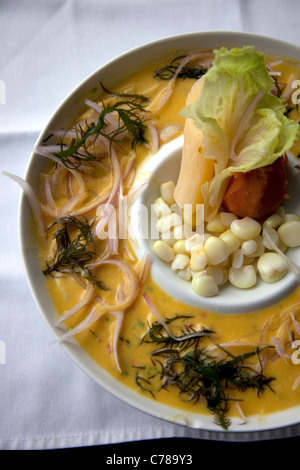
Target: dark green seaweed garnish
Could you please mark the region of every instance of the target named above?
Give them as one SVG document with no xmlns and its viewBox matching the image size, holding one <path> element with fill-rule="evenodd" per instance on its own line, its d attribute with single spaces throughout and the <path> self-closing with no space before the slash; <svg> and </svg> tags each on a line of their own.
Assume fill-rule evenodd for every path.
<svg viewBox="0 0 300 470">
<path fill-rule="evenodd" d="M 139 95 L 131 95 L 130 99 L 123 98 L 122 100 L 112 104 L 103 105 L 102 111 L 100 113 L 98 119 L 94 122 L 88 123 L 86 119 L 84 124 L 78 124 L 73 128 L 66 131 L 58 144 L 61 150 L 53 152 L 53 155 L 66 167 L 70 169 L 80 170 L 80 166 L 87 161 L 95 161 L 98 157 L 94 155 L 90 148 L 91 138 L 96 139 L 99 135 L 111 142 L 123 142 L 128 135 L 131 139 L 133 149 L 138 144 L 143 144 L 147 142 L 145 135 L 147 127 L 145 123 L 145 112 L 143 101 Z M 116 121 L 117 125 L 113 126 L 113 130 L 109 130 L 106 118 L 110 113 L 114 113 L 117 117 Z M 64 141 L 70 130 L 75 131 L 76 137 L 72 138 L 69 144 Z"/>
<path fill-rule="evenodd" d="M 169 389 L 175 387 L 178 391 L 181 398 L 186 401 L 204 402 L 207 408 L 214 416 L 214 422 L 226 430 L 230 427 L 231 421 L 228 415 L 231 402 L 237 400 L 231 395 L 232 390 L 244 391 L 248 389 L 256 390 L 258 397 L 267 387 L 272 391 L 271 384 L 274 378 L 264 376 L 260 356 L 262 351 L 273 346 L 268 346 L 257 348 L 244 354 L 234 355 L 215 341 L 211 330 L 205 329 L 196 332 L 187 328 L 183 334 L 172 338 L 161 324 L 154 322 L 144 336 L 142 341 L 159 345 L 159 348 L 154 350 L 151 359 L 156 371 L 156 375 L 161 383 L 161 389 Z M 136 375 L 136 382 L 141 389 L 154 395 L 151 385 L 151 378 L 144 376 L 141 368 Z M 214 354 L 200 344 L 205 337 L 216 346 Z M 259 371 L 255 370 L 247 361 L 252 358 L 258 359 Z M 166 321 L 167 325 L 183 316 L 177 316 Z"/>
<path fill-rule="evenodd" d="M 46 275 L 53 275 L 57 274 L 64 275 L 74 273 L 78 274 L 93 284 L 102 289 L 106 289 L 105 285 L 94 276 L 88 267 L 85 265 L 93 260 L 96 250 L 93 237 L 92 226 L 84 216 L 80 217 L 75 217 L 71 215 L 60 217 L 48 227 L 48 230 L 56 225 L 60 227 L 53 233 L 53 238 L 56 242 L 56 249 L 54 257 L 50 265 L 47 261 L 47 268 L 42 271 Z"/>
<path fill-rule="evenodd" d="M 181 60 L 187 56 L 179 56 L 175 58 L 168 64 L 158 69 L 154 73 L 154 77 L 158 78 L 162 80 L 170 80 L 174 75 L 177 70 Z M 208 69 L 201 65 L 194 65 L 188 64 L 183 67 L 178 74 L 178 78 L 185 78 L 198 79 L 206 73 Z"/>
</svg>

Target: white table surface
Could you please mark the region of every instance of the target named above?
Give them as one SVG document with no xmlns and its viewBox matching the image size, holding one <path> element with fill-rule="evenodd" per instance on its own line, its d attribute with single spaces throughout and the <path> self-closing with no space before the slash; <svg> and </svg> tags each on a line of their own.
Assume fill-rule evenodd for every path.
<svg viewBox="0 0 300 470">
<path fill-rule="evenodd" d="M 0 111 L 0 168 L 23 177 L 31 150 L 39 134 L 56 108 L 69 92 L 94 70 L 119 54 L 149 41 L 176 34 L 196 31 L 223 30 L 254 32 L 300 44 L 300 4 L 298 0 L 150 0 L 0 0 L 0 78 L 1 82 Z M 79 369 L 59 346 L 48 348 L 53 337 L 40 314 L 29 289 L 19 248 L 18 225 L 19 187 L 0 174 L 1 253 L 0 272 L 0 344 L 2 348 L 0 370 L 0 450 L 49 449 L 117 443 L 165 437 L 188 437 L 219 440 L 220 436 L 205 432 L 200 432 L 165 422 L 139 412 L 110 395 Z M 300 426 L 258 435 L 246 436 L 228 433 L 226 439 L 230 441 L 278 438 L 300 435 Z"/>
</svg>

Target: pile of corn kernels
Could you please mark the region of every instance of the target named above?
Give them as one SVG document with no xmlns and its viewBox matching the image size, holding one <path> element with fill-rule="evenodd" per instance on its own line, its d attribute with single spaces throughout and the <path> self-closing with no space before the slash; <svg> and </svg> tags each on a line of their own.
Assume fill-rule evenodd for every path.
<svg viewBox="0 0 300 470">
<path fill-rule="evenodd" d="M 220 288 L 228 283 L 240 289 L 246 289 L 255 286 L 259 278 L 268 283 L 273 283 L 283 278 L 287 273 L 289 266 L 284 256 L 280 256 L 278 252 L 285 253 L 288 248 L 300 246 L 300 218 L 296 214 L 286 213 L 282 206 L 271 216 L 261 224 L 252 218 L 246 217 L 241 219 L 228 212 L 220 211 L 211 222 L 204 223 L 204 233 L 197 233 L 190 225 L 190 233 L 186 223 L 176 210 L 176 206 L 173 195 L 175 186 L 174 182 L 169 181 L 160 185 L 160 196 L 154 203 L 154 212 L 157 217 L 156 227 L 160 238 L 154 242 L 153 247 L 154 253 L 162 260 L 170 265 L 170 269 L 181 278 L 191 282 L 192 288 L 198 295 L 206 297 L 218 295 Z M 264 235 L 264 227 L 268 227 L 268 233 L 272 240 L 271 245 Z M 275 252 L 273 243 L 279 248 Z"/>
</svg>

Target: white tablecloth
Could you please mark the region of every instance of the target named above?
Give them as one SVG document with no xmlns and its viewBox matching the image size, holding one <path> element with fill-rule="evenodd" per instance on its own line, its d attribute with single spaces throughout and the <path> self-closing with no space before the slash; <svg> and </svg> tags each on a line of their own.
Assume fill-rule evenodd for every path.
<svg viewBox="0 0 300 470">
<path fill-rule="evenodd" d="M 0 163 L 0 169 L 23 176 L 31 150 L 39 134 L 55 109 L 70 91 L 94 70 L 120 53 L 151 40 L 180 33 L 210 30 L 228 30 L 254 32 L 286 40 L 300 45 L 300 4 L 298 0 L 168 0 L 26 0 L 0 0 Z M 0 449 L 46 449 L 103 444 L 166 437 L 190 437 L 219 440 L 219 435 L 204 433 L 167 423 L 139 412 L 108 394 L 75 365 L 60 347 L 49 347 L 53 337 L 40 314 L 29 289 L 19 248 L 18 229 L 18 209 L 20 190 L 13 182 L 0 175 L 0 208 L 1 220 L 0 241 L 1 251 L 0 274 L 0 347 L 1 351 L 0 376 Z M 259 435 L 248 436 L 227 434 L 226 440 L 250 440 L 300 435 L 300 427 L 295 427 Z"/>
</svg>

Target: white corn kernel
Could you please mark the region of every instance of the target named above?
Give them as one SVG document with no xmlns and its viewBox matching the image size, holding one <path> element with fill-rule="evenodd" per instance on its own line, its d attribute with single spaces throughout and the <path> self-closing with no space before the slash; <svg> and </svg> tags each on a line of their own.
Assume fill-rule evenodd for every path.
<svg viewBox="0 0 300 470">
<path fill-rule="evenodd" d="M 205 297 L 209 297 L 216 296 L 218 293 L 218 286 L 217 286 L 213 277 L 206 274 L 201 274 L 203 275 L 197 275 L 193 277 L 192 283 L 192 287 L 195 293 L 196 293 L 201 296 Z"/>
<path fill-rule="evenodd" d="M 228 229 L 233 221 L 237 219 L 237 216 L 229 212 L 220 212 L 220 217 L 222 224 L 226 227 L 224 228 Z"/>
<path fill-rule="evenodd" d="M 278 234 L 281 241 L 288 247 L 295 247 L 300 246 L 300 221 L 289 221 L 291 222 L 286 222 L 279 227 L 278 230 Z"/>
<path fill-rule="evenodd" d="M 230 229 L 228 229 L 220 235 L 220 237 L 223 241 L 224 240 L 228 247 L 229 253 L 230 254 L 239 249 L 241 242 L 232 232 Z"/>
<path fill-rule="evenodd" d="M 274 252 L 269 252 L 263 254 L 258 260 L 257 265 L 258 271 L 261 277 L 264 281 L 269 283 L 272 282 L 276 282 L 282 278 L 286 274 L 288 266 L 284 259 L 278 254 Z"/>
<path fill-rule="evenodd" d="M 244 265 L 243 267 L 237 268 L 231 267 L 229 270 L 229 279 L 230 283 L 236 287 L 243 289 L 246 289 L 251 287 L 255 285 L 257 281 L 257 277 L 255 269 L 253 265 Z"/>
<path fill-rule="evenodd" d="M 241 249 L 239 249 L 235 251 L 232 256 L 232 266 L 235 268 L 239 268 L 243 265 L 244 261 L 244 254 Z"/>
<path fill-rule="evenodd" d="M 218 266 L 208 266 L 206 269 L 208 275 L 213 277 L 217 286 L 219 286 L 223 285 L 225 279 L 227 279 L 225 276 L 225 270 L 222 268 Z"/>
<path fill-rule="evenodd" d="M 207 223 L 207 231 L 214 233 L 221 233 L 225 231 L 226 227 L 222 222 L 221 219 L 220 214 L 217 214 L 212 220 Z"/>
<path fill-rule="evenodd" d="M 218 237 L 212 236 L 211 236 L 206 239 L 204 246 L 204 249 L 208 259 L 208 262 L 211 264 L 216 265 L 221 263 L 227 259 L 229 255 L 229 250 L 227 245 L 225 241 Z"/>
<path fill-rule="evenodd" d="M 281 241 L 280 239 L 277 246 L 278 246 L 278 247 L 281 251 L 281 252 L 285 253 L 287 251 L 288 247 L 282 242 Z"/>
<path fill-rule="evenodd" d="M 170 262 L 174 259 L 174 254 L 173 250 L 168 244 L 161 240 L 157 240 L 153 245 L 153 249 L 156 255 L 161 259 L 166 262 Z"/>
<path fill-rule="evenodd" d="M 180 254 L 175 255 L 171 265 L 171 269 L 174 271 L 181 270 L 185 268 L 189 265 L 190 261 L 190 259 L 188 255 L 182 253 L 178 253 Z"/>
<path fill-rule="evenodd" d="M 164 215 L 160 217 L 156 223 L 156 228 L 161 234 L 161 232 L 165 232 L 176 226 L 181 224 L 181 217 L 173 212 Z"/>
<path fill-rule="evenodd" d="M 183 227 L 180 223 L 180 225 L 176 225 L 174 228 L 173 233 L 174 231 L 174 237 L 176 240 L 180 240 L 184 238 L 184 232 Z"/>
<path fill-rule="evenodd" d="M 202 247 L 197 246 L 191 249 L 191 257 L 190 266 L 193 271 L 200 271 L 204 269 L 206 267 L 207 263 L 207 256 L 205 252 Z"/>
<path fill-rule="evenodd" d="M 237 237 L 242 240 L 247 240 L 252 239 L 256 237 L 260 234 L 261 230 L 261 225 L 255 220 L 249 217 L 244 217 L 243 219 L 239 219 L 233 220 L 233 221 L 230 226 L 230 228 L 233 234 Z"/>
<path fill-rule="evenodd" d="M 158 217 L 160 217 L 162 216 L 170 213 L 170 209 L 169 207 L 163 199 L 163 198 L 160 197 L 156 199 L 152 207 L 153 209 L 154 214 Z"/>
<path fill-rule="evenodd" d="M 193 247 L 198 246 L 203 246 L 203 236 L 198 233 L 195 233 L 195 234 L 188 238 L 185 243 L 186 249 L 189 253 L 191 251 Z"/>
<path fill-rule="evenodd" d="M 278 232 L 274 229 L 269 227 L 267 232 L 272 241 L 275 245 L 278 245 L 279 241 L 279 237 Z M 263 235 L 263 243 L 266 248 L 270 250 L 273 250 L 273 246 Z"/>
<path fill-rule="evenodd" d="M 257 242 L 254 240 L 247 240 L 243 242 L 241 246 L 241 251 L 242 251 L 244 255 L 249 256 L 254 254 L 257 249 Z"/>
<path fill-rule="evenodd" d="M 175 202 L 173 195 L 174 194 L 175 184 L 173 181 L 167 181 L 169 182 L 165 182 L 160 185 L 160 192 L 161 196 L 166 203 L 170 206 L 174 204 Z"/>
<path fill-rule="evenodd" d="M 300 220 L 299 216 L 295 214 L 289 213 L 284 215 L 284 219 L 283 222 L 298 221 Z"/>
<path fill-rule="evenodd" d="M 269 228 L 275 229 L 282 223 L 282 219 L 280 215 L 276 213 L 270 216 L 265 220 L 263 225 L 268 227 Z"/>
<path fill-rule="evenodd" d="M 196 211 L 192 211 L 189 205 L 185 206 L 184 206 L 182 213 L 183 215 L 183 219 L 184 223 L 188 225 L 197 229 L 203 226 L 204 220 L 204 214 L 203 207 L 197 208 Z"/>
<path fill-rule="evenodd" d="M 183 253 L 184 254 L 188 254 L 185 247 L 185 240 L 178 240 L 174 243 L 173 248 L 173 250 L 175 254 Z"/>
<path fill-rule="evenodd" d="M 264 241 L 262 236 L 260 235 L 259 235 L 254 239 L 257 245 L 256 251 L 250 255 L 253 257 L 258 257 L 262 255 L 265 251 L 265 246 L 263 242 Z"/>
<path fill-rule="evenodd" d="M 163 231 L 160 235 L 161 240 L 162 240 L 166 243 L 171 247 L 173 247 L 176 241 L 175 237 L 174 236 L 174 231 L 172 230 L 164 232 Z"/>
<path fill-rule="evenodd" d="M 178 271 L 177 274 L 180 278 L 186 280 L 186 281 L 190 281 L 191 277 L 191 270 L 189 266 L 187 266 L 187 267 Z"/>
<path fill-rule="evenodd" d="M 193 234 L 193 232 L 192 227 L 186 224 L 183 225 L 179 224 L 174 227 L 174 237 L 179 240 L 180 239 L 185 239 L 190 238 Z"/>
<path fill-rule="evenodd" d="M 250 265 L 250 264 L 254 265 L 255 268 L 256 266 L 256 259 L 258 259 L 252 256 L 249 256 L 245 255 L 244 258 L 243 264 L 246 265 Z"/>
</svg>

